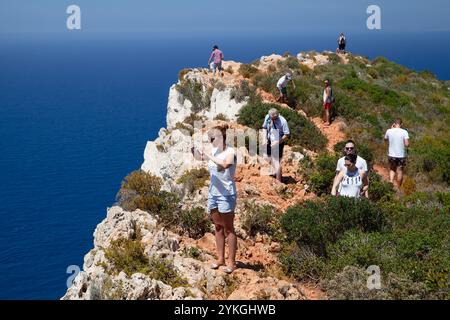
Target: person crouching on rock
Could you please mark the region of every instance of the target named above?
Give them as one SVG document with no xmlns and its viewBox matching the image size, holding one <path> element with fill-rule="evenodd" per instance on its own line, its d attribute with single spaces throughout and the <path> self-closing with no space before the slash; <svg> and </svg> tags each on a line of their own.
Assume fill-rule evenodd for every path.
<svg viewBox="0 0 450 320">
<path fill-rule="evenodd" d="M 292 78 L 292 74 L 291 73 L 287 73 L 284 75 L 278 80 L 277 85 L 277 89 L 279 90 L 280 94 L 279 99 L 278 97 L 277 102 L 289 104 L 289 101 L 287 93 L 287 86 L 290 80 L 291 82 Z"/>
<path fill-rule="evenodd" d="M 210 266 L 213 269 L 217 269 L 221 266 L 225 266 L 225 238 L 227 238 L 229 251 L 228 258 L 228 262 L 224 271 L 231 274 L 236 268 L 236 262 L 237 240 L 234 225 L 235 210 L 237 198 L 237 192 L 235 178 L 237 157 L 234 148 L 226 146 L 226 131 L 229 126 L 225 124 L 211 129 L 208 133 L 209 142 L 213 145 L 211 154 L 206 154 L 198 151 L 202 160 L 208 160 L 208 167 L 211 179 L 208 197 L 208 211 L 215 226 L 215 235 L 218 260 Z"/>
</svg>

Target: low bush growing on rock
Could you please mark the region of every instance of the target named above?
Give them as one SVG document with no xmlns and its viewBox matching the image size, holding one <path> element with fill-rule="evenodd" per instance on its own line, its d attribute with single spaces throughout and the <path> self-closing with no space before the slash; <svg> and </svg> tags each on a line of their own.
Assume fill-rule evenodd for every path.
<svg viewBox="0 0 450 320">
<path fill-rule="evenodd" d="M 286 236 L 280 258 L 286 272 L 298 279 L 319 280 L 330 298 L 345 299 L 448 299 L 450 295 L 448 284 L 450 272 L 450 253 L 448 249 L 450 242 L 448 231 L 450 227 L 450 213 L 439 199 L 446 196 L 416 194 L 399 201 L 393 200 L 377 203 L 366 200 L 358 201 L 341 197 L 319 199 L 315 201 L 309 201 L 289 208 L 279 220 Z M 367 290 L 367 275 L 366 269 L 373 264 L 381 269 L 381 290 Z"/>
<path fill-rule="evenodd" d="M 273 223 L 275 219 L 276 215 L 276 211 L 272 206 L 268 205 L 259 205 L 252 201 L 247 201 L 243 203 L 243 207 L 241 215 L 241 226 L 249 235 L 254 236 L 259 232 L 260 233 L 272 234 L 274 232 Z"/>
<path fill-rule="evenodd" d="M 307 182 L 310 187 L 310 190 L 318 195 L 325 195 L 330 194 L 333 181 L 336 174 L 336 164 L 339 157 L 332 155 L 326 154 L 319 154 L 313 162 L 309 157 L 305 157 L 299 164 L 299 170 Z"/>
<path fill-rule="evenodd" d="M 185 233 L 193 237 L 201 237 L 208 229 L 211 224 L 204 214 L 204 209 L 196 208 L 189 210 L 185 210 L 181 209 L 181 203 L 179 197 L 173 193 L 161 190 L 161 179 L 143 171 L 134 171 L 125 178 L 121 188 L 117 195 L 118 203 L 122 208 L 128 211 L 132 211 L 139 209 L 149 212 L 151 214 L 158 216 L 158 221 L 163 225 L 175 231 Z M 205 170 L 196 171 L 195 179 L 191 173 L 183 178 L 189 179 L 198 187 L 206 181 L 204 176 Z"/>
<path fill-rule="evenodd" d="M 135 273 L 141 273 L 147 275 L 153 279 L 159 280 L 173 287 L 183 286 L 187 284 L 186 280 L 182 279 L 169 261 L 155 256 L 149 257 L 145 254 L 143 246 L 141 242 L 142 238 L 139 230 L 132 238 L 121 238 L 111 241 L 109 248 L 104 249 L 106 258 L 110 263 L 109 265 L 111 269 L 105 270 L 110 274 L 117 274 L 123 271 L 129 276 Z"/>
<path fill-rule="evenodd" d="M 116 197 L 119 206 L 128 211 L 132 211 L 139 209 L 155 214 L 164 215 L 170 215 L 178 205 L 178 199 L 174 194 L 167 192 L 161 190 L 162 182 L 160 178 L 140 170 L 136 170 L 126 176 Z"/>
<path fill-rule="evenodd" d="M 288 239 L 297 243 L 310 246 L 312 250 L 318 253 L 323 254 L 327 245 L 336 241 L 348 230 L 356 228 L 366 231 L 374 231 L 381 230 L 384 225 L 384 217 L 380 208 L 366 199 L 355 199 L 344 197 L 328 197 L 315 201 L 309 201 L 290 207 L 280 219 L 281 225 L 286 234 Z"/>
<path fill-rule="evenodd" d="M 212 223 L 211 221 L 205 212 L 205 209 L 200 207 L 196 207 L 189 210 L 181 210 L 179 217 L 179 226 L 192 238 L 197 239 L 202 237 L 206 233 L 210 231 Z"/>
<path fill-rule="evenodd" d="M 192 105 L 192 109 L 193 113 L 197 113 L 210 107 L 212 91 L 214 87 L 207 88 L 206 90 L 203 89 L 203 85 L 199 82 L 191 79 L 185 79 L 176 85 L 176 89 L 180 94 L 181 104 L 185 101 L 182 99 L 188 99 Z"/>
<path fill-rule="evenodd" d="M 203 188 L 208 180 L 210 175 L 207 169 L 203 168 L 194 168 L 189 170 L 185 171 L 181 177 L 177 179 L 177 183 L 183 185 L 188 193 L 192 193 Z"/>
<path fill-rule="evenodd" d="M 238 70 L 239 73 L 245 78 L 250 78 L 255 74 L 259 71 L 258 70 L 254 65 L 250 64 L 241 64 Z"/>
<path fill-rule="evenodd" d="M 240 103 L 244 101 L 247 97 L 250 101 L 256 101 L 257 97 L 257 95 L 256 90 L 254 86 L 249 84 L 250 83 L 246 80 L 242 80 L 239 85 L 234 86 L 231 91 L 230 94 L 230 98 L 235 100 L 236 102 Z"/>
</svg>

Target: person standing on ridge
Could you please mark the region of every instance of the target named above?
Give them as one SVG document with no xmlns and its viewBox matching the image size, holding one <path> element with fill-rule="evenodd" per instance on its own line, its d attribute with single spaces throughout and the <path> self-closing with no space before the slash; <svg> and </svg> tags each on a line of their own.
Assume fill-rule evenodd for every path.
<svg viewBox="0 0 450 320">
<path fill-rule="evenodd" d="M 365 174 L 364 179 L 367 181 L 364 181 L 367 186 L 367 188 L 365 192 L 365 196 L 368 197 L 368 189 L 369 185 L 368 172 L 368 166 L 366 160 L 361 157 L 357 154 L 357 151 L 355 143 L 353 140 L 347 140 L 346 142 L 343 150 L 344 156 L 339 159 L 337 163 L 336 170 L 336 177 L 342 171 L 348 169 L 345 165 L 345 156 L 347 156 L 351 154 L 353 154 L 357 155 L 355 166 L 357 167 L 360 172 L 364 172 Z M 340 192 L 340 188 L 339 186 L 339 190 Z"/>
<path fill-rule="evenodd" d="M 334 99 L 333 92 L 331 86 L 330 80 L 326 79 L 328 80 L 325 80 L 325 88 L 323 94 L 323 121 L 326 126 L 330 126 L 331 124 L 330 114 L 330 110 L 332 106 L 332 103 L 334 103 Z"/>
<path fill-rule="evenodd" d="M 207 208 L 215 227 L 215 235 L 218 260 L 210 266 L 213 269 L 217 269 L 221 266 L 225 266 L 225 239 L 227 239 L 229 251 L 228 258 L 228 262 L 224 271 L 229 274 L 233 272 L 236 268 L 236 263 L 237 239 L 234 227 L 235 212 L 237 197 L 237 191 L 235 179 L 235 175 L 237 163 L 237 158 L 235 150 L 226 144 L 226 132 L 228 128 L 227 124 L 217 126 L 208 131 L 208 137 L 212 146 L 212 150 L 211 154 L 207 154 L 193 148 L 192 151 L 195 159 L 208 160 L 208 166 L 211 180 L 208 195 L 208 201 Z"/>
<path fill-rule="evenodd" d="M 273 174 L 278 181 L 282 182 L 282 174 L 281 161 L 283 154 L 285 143 L 290 137 L 290 132 L 287 120 L 282 116 L 280 115 L 278 109 L 272 108 L 265 117 L 262 127 L 264 136 L 267 140 L 267 154 L 270 158 L 271 167 Z"/>
<path fill-rule="evenodd" d="M 346 43 L 346 39 L 343 33 L 341 33 L 338 39 L 338 50 L 337 48 L 336 53 L 343 53 L 345 54 Z"/>
<path fill-rule="evenodd" d="M 208 65 L 210 65 L 212 61 L 213 65 L 211 66 L 213 67 L 213 71 L 214 75 L 216 74 L 216 70 L 218 70 L 223 78 L 223 67 L 222 69 L 223 54 L 221 50 L 220 51 L 217 45 L 214 45 L 213 50 L 208 61 Z"/>
<path fill-rule="evenodd" d="M 292 78 L 292 74 L 291 73 L 287 73 L 284 75 L 278 80 L 277 85 L 277 89 L 279 90 L 280 94 L 279 99 L 278 97 L 277 102 L 285 103 L 288 104 L 289 100 L 288 101 L 287 90 L 287 86 L 290 80 L 291 82 Z"/>
<path fill-rule="evenodd" d="M 397 174 L 396 181 L 396 187 L 399 188 L 401 187 L 403 180 L 403 169 L 406 165 L 407 149 L 409 146 L 409 136 L 408 131 L 402 128 L 402 120 L 399 118 L 394 121 L 394 122 L 390 129 L 387 130 L 384 139 L 389 143 L 388 154 L 388 159 L 390 172 L 389 173 L 390 182 L 394 184 L 395 176 Z"/>
</svg>

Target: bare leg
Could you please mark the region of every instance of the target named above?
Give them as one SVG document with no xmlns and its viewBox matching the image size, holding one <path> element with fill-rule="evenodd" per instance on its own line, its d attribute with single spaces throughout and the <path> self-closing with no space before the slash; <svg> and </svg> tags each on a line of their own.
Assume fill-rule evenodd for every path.
<svg viewBox="0 0 450 320">
<path fill-rule="evenodd" d="M 395 186 L 396 186 L 395 181 L 395 175 L 397 170 L 397 166 L 393 163 L 395 162 L 389 162 L 389 179 L 391 183 Z"/>
<path fill-rule="evenodd" d="M 281 182 L 282 180 L 282 172 L 280 160 L 282 160 L 278 157 L 274 157 L 273 161 L 272 159 L 274 171 L 276 175 L 276 179 Z"/>
<path fill-rule="evenodd" d="M 215 236 L 217 252 L 218 257 L 217 262 L 218 265 L 224 265 L 225 263 L 225 243 L 224 224 L 221 216 L 217 209 L 213 209 L 211 215 L 213 222 L 215 226 Z"/>
<path fill-rule="evenodd" d="M 229 212 L 231 213 L 221 214 L 222 220 L 224 223 L 224 228 L 227 239 L 228 246 L 229 250 L 228 261 L 227 266 L 233 270 L 236 266 L 236 260 L 235 260 L 237 248 L 237 238 L 235 233 L 234 224 L 234 216 L 235 216 L 234 212 Z"/>
<path fill-rule="evenodd" d="M 328 109 L 326 109 L 325 112 L 325 123 L 326 125 L 330 125 L 330 114 Z"/>
<path fill-rule="evenodd" d="M 403 167 L 399 166 L 396 171 L 397 175 L 397 184 L 398 188 L 400 188 L 402 184 L 403 180 Z"/>
</svg>

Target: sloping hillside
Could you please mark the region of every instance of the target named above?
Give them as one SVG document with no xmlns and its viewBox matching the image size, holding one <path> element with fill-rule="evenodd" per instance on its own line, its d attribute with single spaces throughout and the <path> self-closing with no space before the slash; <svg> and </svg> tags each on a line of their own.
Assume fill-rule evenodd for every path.
<svg viewBox="0 0 450 320">
<path fill-rule="evenodd" d="M 126 177 L 118 194 L 116 207 L 109 209 L 107 218 L 98 226 L 94 235 L 94 248 L 85 256 L 85 266 L 63 299 L 319 299 L 330 298 L 347 299 L 448 298 L 450 224 L 449 207 L 449 84 L 438 80 L 429 73 L 418 73 L 381 58 L 370 61 L 363 57 L 310 52 L 291 56 L 270 55 L 249 64 L 224 61 L 224 78 L 215 77 L 206 69 L 185 69 L 180 72 L 179 81 L 170 88 L 167 110 L 167 127 L 160 130 L 158 138 L 147 143 L 142 168 Z M 235 131 L 259 129 L 266 112 L 276 106 L 289 123 L 292 134 L 283 159 L 284 184 L 262 173 L 268 166 L 260 154 L 249 151 L 249 139 L 236 147 L 240 160 L 236 176 L 238 191 L 236 230 L 238 238 L 238 268 L 231 276 L 208 268 L 215 258 L 214 237 L 211 222 L 205 214 L 209 179 L 205 163 L 195 160 L 191 153 L 191 145 L 203 143 L 208 152 L 206 133 L 213 125 L 226 121 Z M 359 152 L 381 175 L 371 172 L 370 201 L 328 197 L 343 139 L 353 138 L 358 145 Z M 411 136 L 410 160 L 404 188 L 397 194 L 385 178 L 386 147 L 383 143 L 383 134 L 395 117 L 402 117 Z M 324 78 L 331 78 L 336 98 L 335 119 L 330 127 L 323 127 L 320 118 Z M 292 72 L 295 85 L 289 87 L 290 105 L 276 103 L 276 81 L 287 71 Z M 378 266 L 383 276 L 381 289 L 367 289 L 367 266 Z"/>
</svg>

